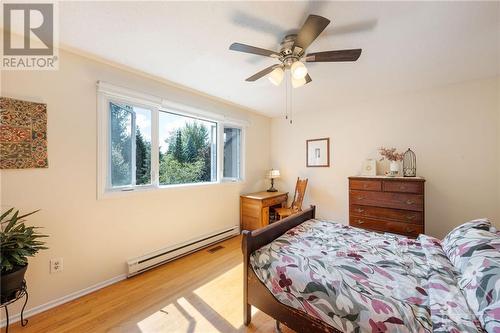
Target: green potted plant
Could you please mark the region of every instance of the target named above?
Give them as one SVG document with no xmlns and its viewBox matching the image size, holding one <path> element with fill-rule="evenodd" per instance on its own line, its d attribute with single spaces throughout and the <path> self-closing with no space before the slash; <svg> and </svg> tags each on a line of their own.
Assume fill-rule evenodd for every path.
<svg viewBox="0 0 500 333">
<path fill-rule="evenodd" d="M 0 260 L 1 304 L 15 297 L 16 293 L 22 286 L 25 274 L 28 264 L 28 257 L 34 256 L 37 252 L 43 249 L 48 249 L 40 239 L 48 236 L 37 232 L 38 227 L 30 226 L 26 226 L 24 218 L 37 212 L 39 210 L 19 216 L 19 210 L 14 210 L 12 207 L 0 216 L 0 223 L 1 227 L 0 238 Z"/>
</svg>

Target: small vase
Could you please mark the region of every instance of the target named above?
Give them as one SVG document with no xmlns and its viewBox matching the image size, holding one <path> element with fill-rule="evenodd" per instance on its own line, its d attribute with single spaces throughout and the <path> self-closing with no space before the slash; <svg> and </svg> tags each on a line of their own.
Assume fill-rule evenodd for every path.
<svg viewBox="0 0 500 333">
<path fill-rule="evenodd" d="M 398 161 L 390 161 L 390 170 L 388 175 L 392 177 L 394 177 L 398 175 L 399 169 L 399 165 Z"/>
</svg>

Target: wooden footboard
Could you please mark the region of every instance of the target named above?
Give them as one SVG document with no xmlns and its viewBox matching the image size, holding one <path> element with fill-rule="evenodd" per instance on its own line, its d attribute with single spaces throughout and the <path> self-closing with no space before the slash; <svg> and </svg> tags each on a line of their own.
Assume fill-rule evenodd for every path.
<svg viewBox="0 0 500 333">
<path fill-rule="evenodd" d="M 251 305 L 255 307 L 292 329 L 298 332 L 340 332 L 331 326 L 319 320 L 293 308 L 280 303 L 267 288 L 258 278 L 251 267 L 249 261 L 251 253 L 276 239 L 290 229 L 310 219 L 315 218 L 315 206 L 312 206 L 298 214 L 289 217 L 258 230 L 251 231 L 243 230 L 242 248 L 244 257 L 244 324 L 249 326 L 251 319 Z"/>
</svg>

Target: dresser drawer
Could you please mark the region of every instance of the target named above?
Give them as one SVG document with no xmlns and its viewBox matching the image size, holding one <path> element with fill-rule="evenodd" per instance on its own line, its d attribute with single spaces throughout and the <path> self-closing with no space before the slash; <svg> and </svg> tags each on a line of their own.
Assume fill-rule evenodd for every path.
<svg viewBox="0 0 500 333">
<path fill-rule="evenodd" d="M 423 232 L 423 226 L 404 223 L 398 222 L 386 221 L 374 219 L 351 216 L 350 219 L 350 225 L 356 227 L 362 228 L 375 231 L 395 233 L 404 235 L 412 237 L 416 237 Z"/>
<path fill-rule="evenodd" d="M 377 191 L 381 191 L 382 189 L 382 181 L 376 180 L 357 180 L 351 179 L 349 185 L 350 183 L 350 188 L 356 190 L 364 190 Z"/>
<path fill-rule="evenodd" d="M 380 192 L 350 190 L 350 203 L 357 205 L 375 206 L 379 207 L 400 209 L 418 211 L 423 211 L 423 203 L 424 205 L 423 195 L 402 193 Z"/>
<path fill-rule="evenodd" d="M 416 224 L 423 224 L 423 213 L 418 211 L 410 211 L 387 208 L 369 206 L 351 205 L 350 208 L 350 213 L 352 216 L 373 218 L 385 220 L 395 220 L 400 222 Z"/>
<path fill-rule="evenodd" d="M 287 201 L 287 195 L 282 195 L 282 196 L 271 198 L 263 200 L 263 207 L 268 207 L 280 204 Z"/>
<path fill-rule="evenodd" d="M 410 193 L 423 194 L 424 192 L 424 186 L 423 182 L 411 181 L 384 181 L 383 184 L 383 190 L 387 192 L 395 192 Z"/>
</svg>

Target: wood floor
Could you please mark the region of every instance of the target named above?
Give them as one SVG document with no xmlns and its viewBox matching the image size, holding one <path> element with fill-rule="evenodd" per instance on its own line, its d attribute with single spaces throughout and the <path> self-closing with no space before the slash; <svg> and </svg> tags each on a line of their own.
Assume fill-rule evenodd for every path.
<svg viewBox="0 0 500 333">
<path fill-rule="evenodd" d="M 29 318 L 29 324 L 24 328 L 18 323 L 11 325 L 9 332 L 37 333 L 46 332 L 117 332 L 134 333 L 157 332 L 200 332 L 204 333 L 215 332 L 274 332 L 274 320 L 263 313 L 254 309 L 252 323 L 248 328 L 243 325 L 242 295 L 243 291 L 243 270 L 240 237 L 235 237 L 220 243 L 224 248 L 212 253 L 205 249 L 142 274 L 110 286 L 78 299 Z M 287 333 L 293 332 L 282 325 L 282 332 Z"/>
</svg>

